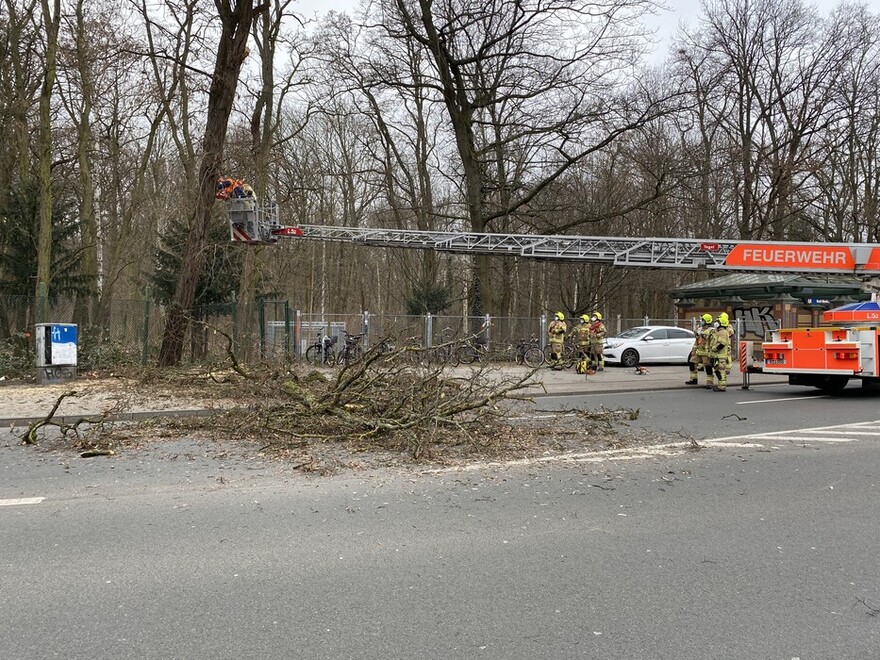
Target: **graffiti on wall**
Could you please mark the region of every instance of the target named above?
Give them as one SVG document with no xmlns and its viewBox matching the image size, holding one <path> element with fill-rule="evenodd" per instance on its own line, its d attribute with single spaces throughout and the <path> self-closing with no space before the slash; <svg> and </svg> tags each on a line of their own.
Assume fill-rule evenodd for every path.
<svg viewBox="0 0 880 660">
<path fill-rule="evenodd" d="M 755 306 L 748 308 L 736 308 L 733 310 L 735 319 L 741 319 L 742 331 L 744 335 L 753 335 L 759 337 L 764 337 L 768 332 L 777 330 L 781 327 L 779 322 L 774 318 L 771 306 L 766 306 L 760 307 Z"/>
</svg>

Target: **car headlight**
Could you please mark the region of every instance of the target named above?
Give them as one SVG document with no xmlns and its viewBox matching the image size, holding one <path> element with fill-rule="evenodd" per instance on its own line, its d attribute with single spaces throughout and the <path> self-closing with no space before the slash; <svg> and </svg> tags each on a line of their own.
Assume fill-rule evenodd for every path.
<svg viewBox="0 0 880 660">
<path fill-rule="evenodd" d="M 608 342 L 604 345 L 606 349 L 613 349 L 618 348 L 621 344 L 622 346 L 622 342 Z"/>
</svg>

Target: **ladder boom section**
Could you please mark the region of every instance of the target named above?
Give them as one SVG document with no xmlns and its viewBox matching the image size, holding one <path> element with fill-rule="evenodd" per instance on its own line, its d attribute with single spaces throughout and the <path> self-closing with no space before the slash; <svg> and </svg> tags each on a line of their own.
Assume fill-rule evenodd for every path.
<svg viewBox="0 0 880 660">
<path fill-rule="evenodd" d="M 705 241 L 693 239 L 626 238 L 460 232 L 439 232 L 398 229 L 353 228 L 332 226 L 302 225 L 300 238 L 328 241 L 350 242 L 379 247 L 397 247 L 434 250 L 446 252 L 473 254 L 506 255 L 538 259 L 583 261 L 616 265 L 659 267 L 663 266 L 690 269 L 723 265 L 726 256 L 735 244 L 730 242 L 707 245 Z"/>
<path fill-rule="evenodd" d="M 880 276 L 880 244 L 806 243 L 678 238 L 618 237 L 513 234 L 368 228 L 314 225 L 300 225 L 295 232 L 285 228 L 272 232 L 277 236 L 286 236 L 325 241 L 339 241 L 374 246 L 432 250 L 464 254 L 506 255 L 537 259 L 571 261 L 632 267 L 725 270 L 738 270 L 752 272 L 854 275 L 873 279 Z"/>
</svg>

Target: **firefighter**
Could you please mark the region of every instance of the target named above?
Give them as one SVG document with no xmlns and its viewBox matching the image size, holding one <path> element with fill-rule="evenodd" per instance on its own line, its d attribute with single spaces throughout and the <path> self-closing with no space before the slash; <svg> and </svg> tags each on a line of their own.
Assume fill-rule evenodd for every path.
<svg viewBox="0 0 880 660">
<path fill-rule="evenodd" d="M 558 311 L 555 316 L 548 326 L 548 332 L 550 351 L 550 362 L 552 369 L 559 370 L 563 368 L 563 351 L 565 339 L 565 335 L 568 329 L 565 320 L 564 312 Z"/>
<path fill-rule="evenodd" d="M 705 371 L 706 375 L 706 388 L 711 389 L 714 382 L 714 375 L 710 363 L 708 355 L 709 340 L 714 331 L 712 314 L 704 313 L 701 318 L 701 325 L 697 330 L 695 337 L 695 343 L 688 360 L 689 372 L 690 379 L 684 382 L 688 385 L 698 385 L 698 371 Z"/>
<path fill-rule="evenodd" d="M 590 316 L 590 350 L 591 368 L 597 371 L 604 371 L 604 347 L 606 336 L 606 328 L 600 312 L 596 311 Z"/>
<path fill-rule="evenodd" d="M 721 313 L 713 324 L 714 330 L 710 338 L 709 349 L 709 354 L 716 382 L 712 389 L 717 392 L 726 392 L 726 381 L 731 365 L 731 353 L 732 331 L 727 313 Z"/>
<path fill-rule="evenodd" d="M 218 180 L 216 187 L 215 198 L 222 200 L 228 200 L 231 196 L 235 181 L 229 177 L 221 176 Z"/>
<path fill-rule="evenodd" d="M 577 344 L 577 359 L 578 373 L 588 373 L 590 362 L 590 319 L 585 313 L 580 317 L 581 323 L 572 330 Z"/>
</svg>

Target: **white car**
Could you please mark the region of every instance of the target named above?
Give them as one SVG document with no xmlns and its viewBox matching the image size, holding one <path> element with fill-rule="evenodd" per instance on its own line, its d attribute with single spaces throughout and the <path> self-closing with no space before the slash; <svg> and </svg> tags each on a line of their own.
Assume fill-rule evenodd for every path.
<svg viewBox="0 0 880 660">
<path fill-rule="evenodd" d="M 625 367 L 633 367 L 640 364 L 651 363 L 686 363 L 695 341 L 694 333 L 686 329 L 670 326 L 640 326 L 629 329 L 617 336 L 606 338 L 604 349 L 605 362 L 618 363 Z"/>
</svg>

